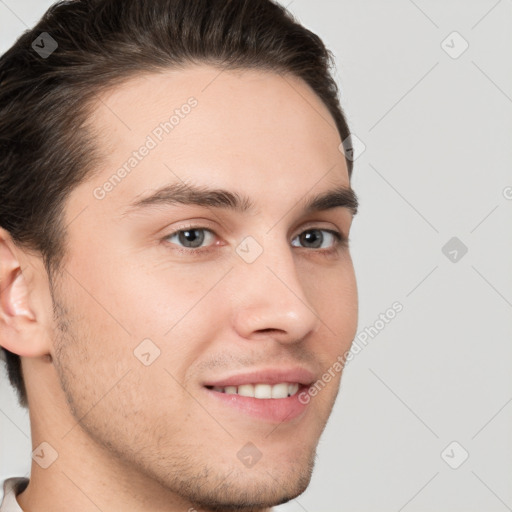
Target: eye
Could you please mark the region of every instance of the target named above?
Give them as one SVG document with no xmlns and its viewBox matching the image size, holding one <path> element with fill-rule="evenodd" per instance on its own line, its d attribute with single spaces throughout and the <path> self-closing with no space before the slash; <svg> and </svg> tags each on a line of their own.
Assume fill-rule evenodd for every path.
<svg viewBox="0 0 512 512">
<path fill-rule="evenodd" d="M 185 228 L 170 234 L 164 239 L 171 242 L 175 239 L 185 248 L 194 250 L 193 249 L 200 248 L 204 241 L 212 240 L 214 236 L 213 232 L 207 228 L 195 227 Z"/>
<path fill-rule="evenodd" d="M 346 244 L 347 241 L 343 234 L 335 230 L 321 229 L 316 228 L 312 229 L 309 229 L 303 232 L 292 240 L 292 244 L 294 247 L 293 241 L 297 239 L 307 248 L 318 249 L 328 249 L 335 250 L 340 246 Z M 326 236 L 322 233 L 328 234 Z"/>
</svg>

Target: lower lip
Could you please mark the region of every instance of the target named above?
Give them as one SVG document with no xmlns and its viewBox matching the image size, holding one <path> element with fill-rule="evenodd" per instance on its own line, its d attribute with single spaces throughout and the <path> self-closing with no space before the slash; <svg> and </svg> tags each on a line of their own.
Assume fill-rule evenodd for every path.
<svg viewBox="0 0 512 512">
<path fill-rule="evenodd" d="M 298 392 L 294 395 L 290 397 L 278 399 L 262 399 L 218 392 L 208 388 L 204 388 L 212 398 L 245 414 L 268 422 L 281 423 L 295 419 L 305 412 L 307 405 L 300 402 L 299 397 L 300 393 L 307 389 L 307 386 L 300 386 Z"/>
</svg>

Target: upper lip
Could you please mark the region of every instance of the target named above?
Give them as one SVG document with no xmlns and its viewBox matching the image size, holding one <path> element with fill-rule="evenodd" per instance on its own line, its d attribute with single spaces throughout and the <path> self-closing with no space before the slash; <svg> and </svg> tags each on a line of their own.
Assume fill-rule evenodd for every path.
<svg viewBox="0 0 512 512">
<path fill-rule="evenodd" d="M 231 386 L 237 386 L 247 384 L 268 384 L 272 385 L 280 383 L 298 383 L 304 385 L 309 385 L 315 381 L 315 375 L 308 369 L 301 367 L 293 367 L 286 369 L 282 368 L 270 369 L 261 369 L 229 376 L 205 382 L 204 386 L 222 387 Z"/>
</svg>

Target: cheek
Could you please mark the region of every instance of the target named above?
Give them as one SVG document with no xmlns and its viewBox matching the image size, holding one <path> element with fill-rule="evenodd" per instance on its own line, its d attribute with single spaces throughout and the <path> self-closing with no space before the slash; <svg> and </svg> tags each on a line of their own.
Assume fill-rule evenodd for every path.
<svg viewBox="0 0 512 512">
<path fill-rule="evenodd" d="M 152 424 L 155 437 L 167 429 L 178 432 L 182 425 L 162 416 L 162 404 L 171 404 L 174 410 L 184 410 L 184 395 L 180 383 L 183 379 L 181 369 L 186 368 L 175 346 L 165 345 L 158 339 L 159 353 L 155 356 L 154 347 L 146 343 L 141 351 L 136 348 L 140 343 L 140 338 L 119 333 L 113 323 L 94 321 L 98 314 L 91 305 L 90 317 L 82 312 L 90 304 L 74 303 L 72 307 L 68 301 L 69 308 L 59 321 L 60 326 L 54 333 L 56 355 L 55 359 L 60 381 L 65 392 L 73 414 L 77 420 L 83 418 L 82 424 L 92 435 L 117 443 L 111 438 L 122 434 L 107 423 L 114 417 L 118 425 L 128 426 L 122 432 L 147 432 L 144 422 Z M 172 364 L 177 359 L 181 365 Z M 144 353 L 149 353 L 149 358 L 144 357 Z M 107 434 L 107 430 L 112 430 L 112 435 Z"/>
<path fill-rule="evenodd" d="M 127 357 L 133 357 L 133 350 L 146 352 L 146 348 L 158 354 L 157 363 L 170 370 L 177 379 L 183 382 L 186 377 L 186 371 L 203 352 L 215 333 L 225 325 L 228 314 L 228 302 L 222 300 L 228 293 L 220 281 L 227 271 L 223 265 L 211 265 L 207 268 L 202 265 L 172 265 L 166 264 L 126 267 L 117 272 L 117 278 L 111 281 L 110 288 L 106 286 L 101 293 L 108 301 L 111 296 L 109 305 L 119 321 L 130 333 L 129 340 L 130 352 Z M 111 321 L 111 332 L 115 332 L 116 328 Z M 125 339 L 127 333 L 121 333 Z M 145 348 L 138 349 L 139 344 Z"/>
<path fill-rule="evenodd" d="M 350 260 L 345 265 L 318 272 L 309 278 L 310 301 L 321 320 L 321 326 L 326 332 L 329 338 L 334 340 L 332 346 L 333 350 L 348 347 L 352 341 L 356 333 L 358 321 L 358 293 L 354 270 Z"/>
</svg>

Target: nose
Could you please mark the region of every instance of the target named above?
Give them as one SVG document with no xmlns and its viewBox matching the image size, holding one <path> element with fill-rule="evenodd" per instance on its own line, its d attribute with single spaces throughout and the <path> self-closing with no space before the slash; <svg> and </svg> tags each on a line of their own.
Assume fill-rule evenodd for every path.
<svg viewBox="0 0 512 512">
<path fill-rule="evenodd" d="M 298 342 L 317 329 L 321 320 L 308 298 L 295 264 L 292 249 L 284 243 L 283 247 L 266 248 L 257 260 L 250 264 L 239 260 L 233 277 L 237 282 L 236 292 L 233 301 L 235 305 L 234 322 L 236 331 L 242 337 L 248 339 L 258 339 L 271 338 L 280 343 L 290 344 Z"/>
</svg>

